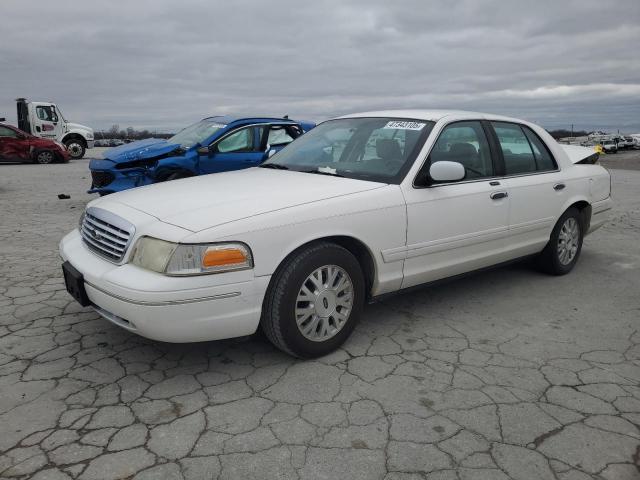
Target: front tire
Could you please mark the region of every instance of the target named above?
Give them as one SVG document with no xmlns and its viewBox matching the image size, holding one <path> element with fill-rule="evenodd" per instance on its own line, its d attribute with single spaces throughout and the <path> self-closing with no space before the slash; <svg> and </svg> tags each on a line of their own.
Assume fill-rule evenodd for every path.
<svg viewBox="0 0 640 480">
<path fill-rule="evenodd" d="M 539 258 L 539 264 L 542 270 L 553 275 L 564 275 L 570 272 L 576 264 L 580 254 L 583 242 L 584 234 L 584 222 L 581 213 L 578 209 L 571 207 L 560 217 L 553 230 L 549 241 Z"/>
<path fill-rule="evenodd" d="M 35 161 L 40 164 L 49 164 L 54 162 L 55 158 L 54 154 L 51 151 L 47 150 L 43 150 L 41 151 L 40 151 L 36 154 Z"/>
<path fill-rule="evenodd" d="M 268 339 L 278 348 L 294 356 L 304 358 L 314 358 L 328 354 L 340 346 L 352 332 L 360 316 L 364 302 L 364 277 L 359 263 L 352 253 L 340 246 L 332 243 L 322 242 L 305 248 L 289 257 L 277 271 L 268 290 L 263 303 L 261 326 Z"/>
<path fill-rule="evenodd" d="M 65 141 L 64 144 L 71 158 L 75 160 L 80 159 L 85 155 L 86 148 L 83 142 L 77 139 L 73 138 Z"/>
</svg>

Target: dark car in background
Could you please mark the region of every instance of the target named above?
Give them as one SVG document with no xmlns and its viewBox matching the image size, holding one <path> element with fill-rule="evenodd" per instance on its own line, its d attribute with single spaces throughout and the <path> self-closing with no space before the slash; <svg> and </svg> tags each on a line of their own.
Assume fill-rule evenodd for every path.
<svg viewBox="0 0 640 480">
<path fill-rule="evenodd" d="M 0 123 L 0 162 L 12 162 L 49 164 L 55 162 L 69 162 L 70 156 L 64 145 L 56 141 L 38 137 L 29 134 L 15 127 L 6 124 Z"/>
</svg>

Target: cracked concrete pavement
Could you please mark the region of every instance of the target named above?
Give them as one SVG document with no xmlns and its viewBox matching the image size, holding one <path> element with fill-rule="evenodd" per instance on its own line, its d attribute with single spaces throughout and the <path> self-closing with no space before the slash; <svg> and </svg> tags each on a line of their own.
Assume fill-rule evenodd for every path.
<svg viewBox="0 0 640 480">
<path fill-rule="evenodd" d="M 615 210 L 611 223 L 587 239 L 577 269 L 565 278 L 544 276 L 523 263 L 403 295 L 366 307 L 361 323 L 341 350 L 315 361 L 299 361 L 282 354 L 260 336 L 217 342 L 176 345 L 150 341 L 126 332 L 75 303 L 64 290 L 57 250 L 58 240 L 74 226 L 89 195 L 83 193 L 89 183 L 86 159 L 66 165 L 2 165 L 0 172 L 0 478 L 73 479 L 295 479 L 478 480 L 587 479 L 624 480 L 639 479 L 640 433 L 640 172 L 613 170 Z M 57 193 L 70 193 L 71 200 L 57 200 Z"/>
</svg>

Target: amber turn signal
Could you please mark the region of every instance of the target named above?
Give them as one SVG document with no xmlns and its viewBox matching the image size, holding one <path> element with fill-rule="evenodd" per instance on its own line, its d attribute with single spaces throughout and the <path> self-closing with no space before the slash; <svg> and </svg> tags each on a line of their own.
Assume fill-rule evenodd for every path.
<svg viewBox="0 0 640 480">
<path fill-rule="evenodd" d="M 236 248 L 227 248 L 219 249 L 221 248 L 210 247 L 204 254 L 202 262 L 203 267 L 207 268 L 212 267 L 242 264 L 246 263 L 248 259 L 245 252 Z"/>
</svg>

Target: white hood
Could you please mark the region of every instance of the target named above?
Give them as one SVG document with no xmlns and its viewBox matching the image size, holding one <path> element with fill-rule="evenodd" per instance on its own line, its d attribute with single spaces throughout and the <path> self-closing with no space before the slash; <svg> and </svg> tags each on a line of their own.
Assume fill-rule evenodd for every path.
<svg viewBox="0 0 640 480">
<path fill-rule="evenodd" d="M 73 131 L 84 131 L 91 134 L 91 137 L 93 137 L 93 129 L 90 127 L 75 123 L 69 122 L 68 121 L 67 126 L 67 127 L 70 132 Z"/>
<path fill-rule="evenodd" d="M 172 181 L 133 189 L 106 196 L 95 201 L 90 205 L 108 209 L 108 205 L 113 202 L 123 204 L 151 215 L 166 223 L 172 224 L 194 232 L 242 219 L 304 204 L 379 188 L 387 184 L 314 174 L 259 168 L 252 168 L 246 170 L 227 172 Z"/>
</svg>

